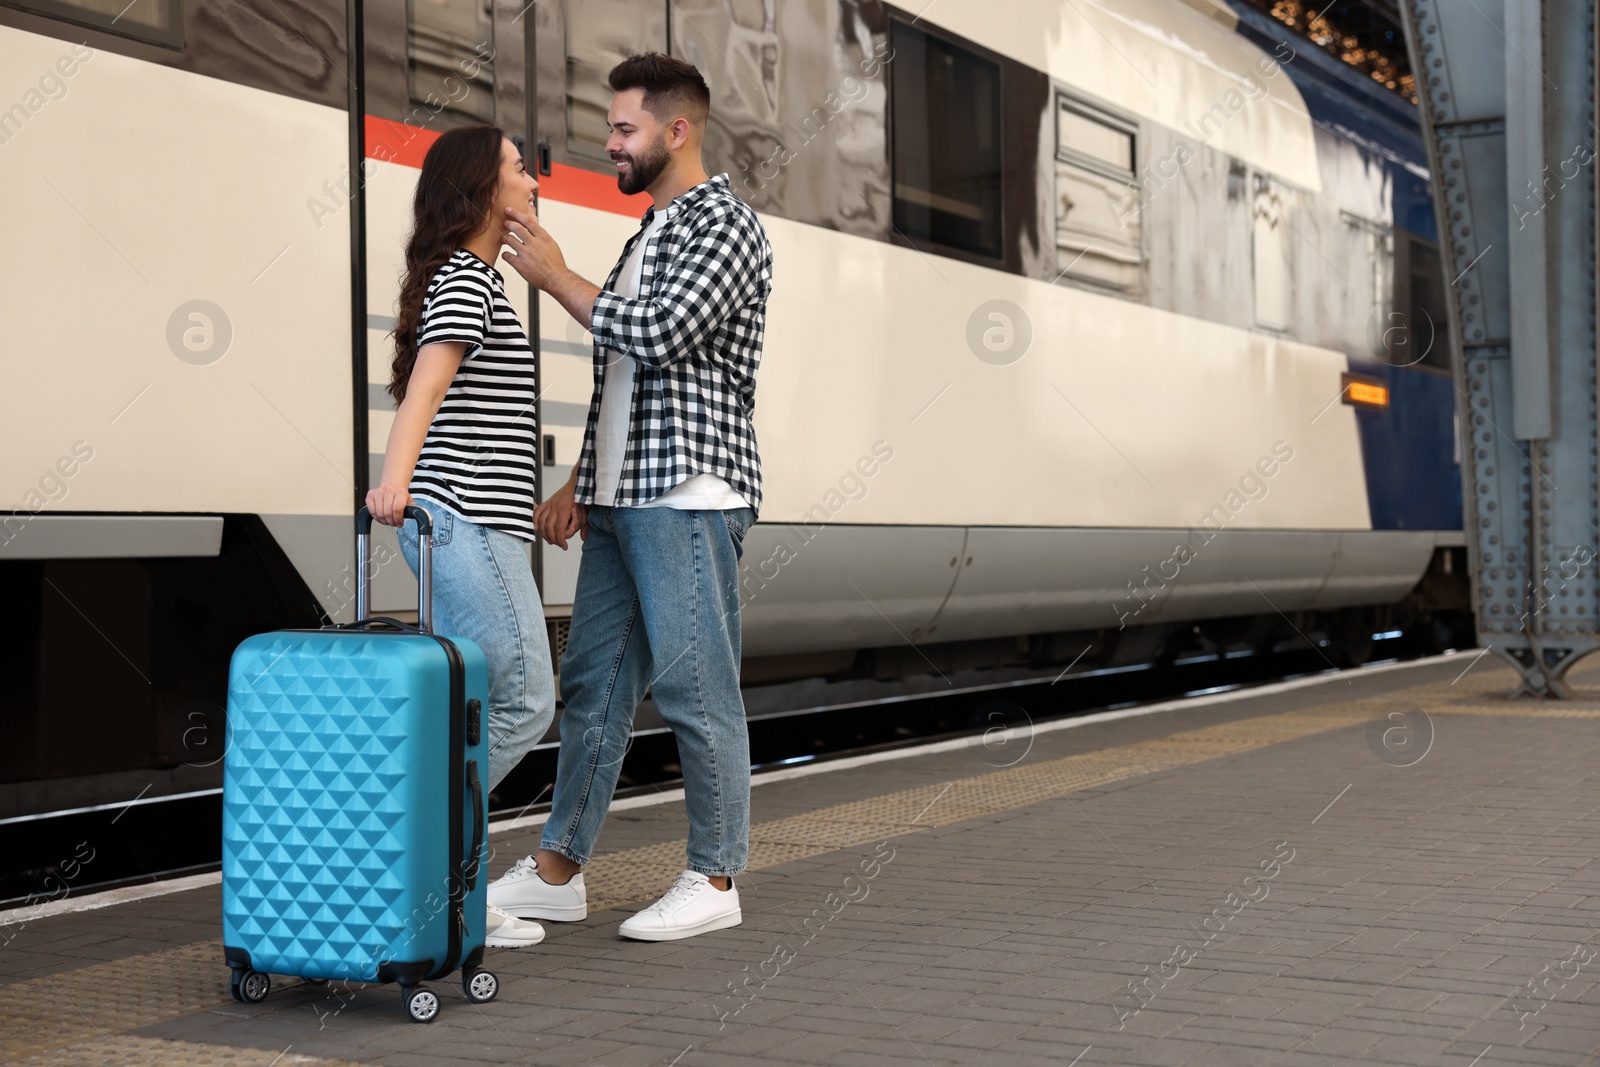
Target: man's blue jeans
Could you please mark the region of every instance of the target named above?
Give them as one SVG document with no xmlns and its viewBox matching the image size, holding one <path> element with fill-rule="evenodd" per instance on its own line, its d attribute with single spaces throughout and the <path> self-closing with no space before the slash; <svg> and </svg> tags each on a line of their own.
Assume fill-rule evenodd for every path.
<svg viewBox="0 0 1600 1067">
<path fill-rule="evenodd" d="M 582 553 L 568 645 L 561 664 L 563 711 L 557 781 L 541 845 L 584 865 L 591 857 L 627 752 L 636 708 L 649 688 L 658 713 L 674 733 L 680 753 L 689 823 L 688 868 L 709 876 L 731 876 L 744 870 L 748 852 L 750 769 L 747 724 L 739 685 L 740 627 L 737 563 L 753 513 L 749 508 L 719 511 L 591 506 Z"/>
<path fill-rule="evenodd" d="M 493 789 L 543 737 L 555 714 L 555 695 L 548 635 L 540 597 L 522 539 L 502 530 L 473 523 L 450 508 L 429 498 L 415 501 L 431 514 L 433 527 L 433 629 L 443 637 L 464 637 L 478 644 L 486 656 L 489 674 L 489 789 Z M 408 522 L 398 530 L 401 552 L 414 575 L 419 565 L 416 526 Z"/>
</svg>

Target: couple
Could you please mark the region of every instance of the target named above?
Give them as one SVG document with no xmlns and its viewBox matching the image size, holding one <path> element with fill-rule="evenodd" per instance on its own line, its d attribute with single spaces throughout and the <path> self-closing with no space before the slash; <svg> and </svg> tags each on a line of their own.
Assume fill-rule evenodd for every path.
<svg viewBox="0 0 1600 1067">
<path fill-rule="evenodd" d="M 750 779 L 747 729 L 739 685 L 740 643 L 737 560 L 762 498 L 752 412 L 771 276 L 771 251 L 756 213 L 731 193 L 726 174 L 708 178 L 701 157 L 710 93 L 697 68 L 665 55 L 627 58 L 610 73 L 609 150 L 623 193 L 649 192 L 654 202 L 602 290 L 572 272 L 531 211 L 537 182 L 502 131 L 483 125 L 446 131 L 431 147 L 421 169 L 397 322 L 391 393 L 398 404 L 381 478 L 366 500 L 375 519 L 400 528 L 402 554 L 417 569 L 416 527 L 401 525 L 404 507 L 414 501 L 432 512 L 435 629 L 478 642 L 490 663 L 490 788 L 499 782 L 542 737 L 554 713 L 555 697 L 543 610 L 522 545 L 540 536 L 564 549 L 575 534 L 584 538 L 568 646 L 561 672 L 565 702 L 555 790 L 540 849 L 490 885 L 487 943 L 500 948 L 538 944 L 545 934 L 534 918 L 577 921 L 588 915 L 583 876 L 615 788 L 637 705 L 648 689 L 679 745 L 689 821 L 688 867 L 661 900 L 622 923 L 620 934 L 642 940 L 673 940 L 741 923 L 734 882 L 747 859 Z M 532 412 L 537 389 L 531 350 L 492 262 L 502 258 L 593 333 L 595 380 L 581 456 L 568 483 L 535 508 L 534 470 L 539 458 Z"/>
</svg>

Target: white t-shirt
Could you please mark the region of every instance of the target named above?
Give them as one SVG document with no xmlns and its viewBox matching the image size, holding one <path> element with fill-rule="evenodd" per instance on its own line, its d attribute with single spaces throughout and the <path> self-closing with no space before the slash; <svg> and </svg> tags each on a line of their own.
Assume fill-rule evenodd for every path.
<svg viewBox="0 0 1600 1067">
<path fill-rule="evenodd" d="M 595 501 L 602 504 L 616 499 L 619 487 L 629 428 L 636 369 L 636 361 L 621 353 L 608 352 L 612 362 L 606 367 L 595 437 L 596 482 Z M 702 473 L 690 477 L 667 492 L 639 507 L 668 507 L 683 510 L 725 510 L 749 507 L 749 503 L 733 489 L 726 480 L 714 474 Z M 639 290 L 645 247 L 665 225 L 666 213 L 658 210 L 650 225 L 641 236 L 619 276 L 620 296 L 636 300 Z"/>
</svg>

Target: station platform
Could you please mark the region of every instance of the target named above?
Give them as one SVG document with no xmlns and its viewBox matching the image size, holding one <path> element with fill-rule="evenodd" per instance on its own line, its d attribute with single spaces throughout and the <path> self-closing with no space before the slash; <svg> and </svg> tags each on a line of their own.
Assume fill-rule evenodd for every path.
<svg viewBox="0 0 1600 1067">
<path fill-rule="evenodd" d="M 1581 699 L 1561 704 L 1509 700 L 1516 674 L 1477 650 L 1416 663 L 1364 669 L 775 773 L 755 786 L 751 870 L 741 881 L 743 926 L 665 945 L 621 941 L 616 924 L 663 891 L 681 868 L 686 821 L 676 794 L 633 801 L 613 812 L 588 876 L 592 916 L 582 924 L 548 924 L 544 945 L 489 954 L 503 987 L 496 1003 L 472 1006 L 454 982 L 432 982 L 445 1007 L 431 1026 L 408 1022 L 395 987 L 312 987 L 284 978 L 258 1006 L 231 1001 L 219 938 L 220 892 L 210 876 L 178 892 L 118 891 L 0 917 L 0 1061 L 23 1064 L 591 1064 L 692 1067 L 763 1062 L 836 1065 L 1021 1064 L 1105 1065 L 1582 1064 L 1600 1057 L 1600 827 L 1600 666 L 1572 675 Z M 537 819 L 519 819 L 494 834 L 494 874 L 537 846 Z"/>
</svg>

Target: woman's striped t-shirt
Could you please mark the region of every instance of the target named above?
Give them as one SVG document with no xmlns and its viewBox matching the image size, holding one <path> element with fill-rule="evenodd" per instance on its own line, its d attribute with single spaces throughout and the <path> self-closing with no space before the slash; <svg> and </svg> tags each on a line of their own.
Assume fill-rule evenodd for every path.
<svg viewBox="0 0 1600 1067">
<path fill-rule="evenodd" d="M 538 454 L 533 411 L 537 392 L 534 360 L 527 338 L 505 294 L 500 273 L 471 252 L 459 249 L 433 277 L 426 293 L 418 331 L 418 348 L 437 342 L 465 342 L 469 346 L 425 438 L 410 486 L 411 494 L 436 499 L 475 522 L 534 541 L 535 469 Z"/>
</svg>

